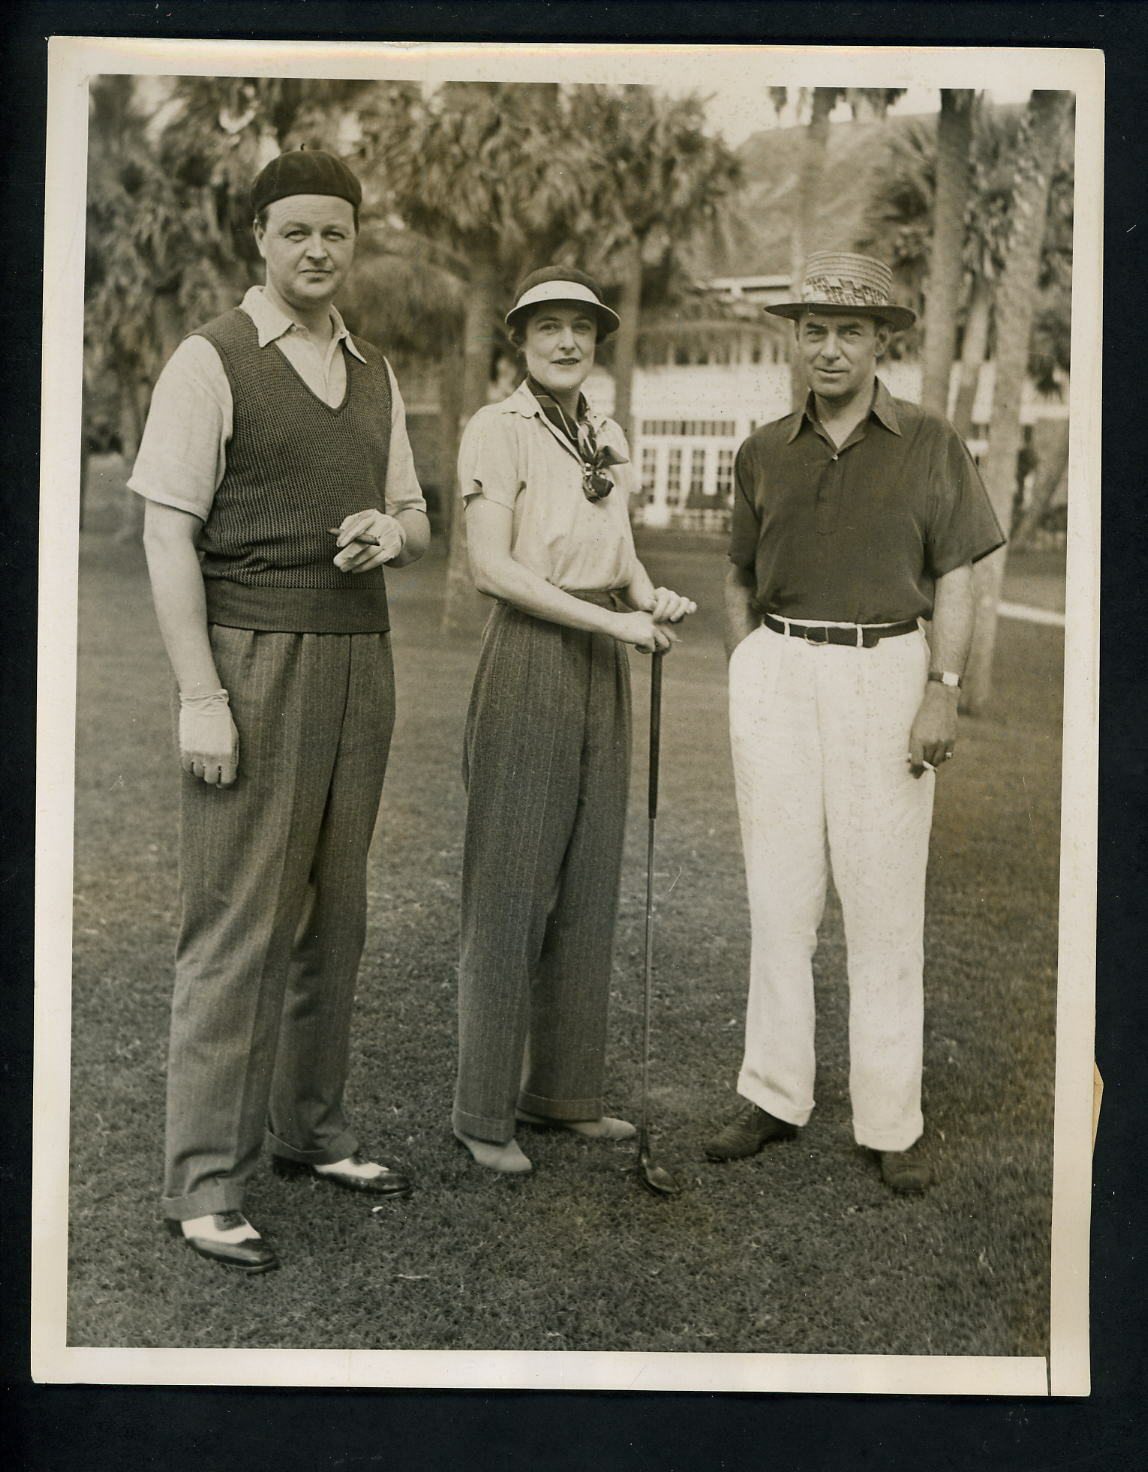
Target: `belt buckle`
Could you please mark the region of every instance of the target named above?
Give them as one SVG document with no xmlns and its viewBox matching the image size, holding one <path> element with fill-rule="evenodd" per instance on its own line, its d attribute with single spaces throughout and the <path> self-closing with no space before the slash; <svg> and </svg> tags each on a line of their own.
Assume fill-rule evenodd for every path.
<svg viewBox="0 0 1148 1472">
<path fill-rule="evenodd" d="M 802 637 L 806 643 L 812 647 L 824 647 L 830 643 L 829 630 L 828 626 L 819 627 L 806 625 Z M 814 633 L 820 633 L 823 637 L 810 637 Z"/>
</svg>

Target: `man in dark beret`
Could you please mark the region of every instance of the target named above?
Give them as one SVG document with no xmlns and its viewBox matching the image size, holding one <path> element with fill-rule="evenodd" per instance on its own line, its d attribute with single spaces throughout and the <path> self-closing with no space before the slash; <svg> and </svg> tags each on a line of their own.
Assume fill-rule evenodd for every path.
<svg viewBox="0 0 1148 1472">
<path fill-rule="evenodd" d="M 365 931 L 366 868 L 395 714 L 385 566 L 402 567 L 423 555 L 430 534 L 395 377 L 379 349 L 349 334 L 333 302 L 353 260 L 362 187 L 340 158 L 304 149 L 271 160 L 251 188 L 255 239 L 266 268 L 265 284 L 183 340 L 158 379 L 130 486 L 146 500 L 144 540 L 158 620 L 178 688 L 181 911 L 169 1057 L 164 1213 L 173 1232 L 204 1257 L 253 1273 L 278 1266 L 277 1253 L 242 1214 L 244 1189 L 266 1143 L 277 1171 L 384 1197 L 406 1195 L 411 1181 L 395 1167 L 365 1158 L 343 1108 L 353 993 Z"/>
</svg>

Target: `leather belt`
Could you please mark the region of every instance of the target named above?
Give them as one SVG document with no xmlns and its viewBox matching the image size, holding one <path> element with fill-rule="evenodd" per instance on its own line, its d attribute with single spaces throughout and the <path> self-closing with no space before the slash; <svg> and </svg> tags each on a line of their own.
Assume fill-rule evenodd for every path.
<svg viewBox="0 0 1148 1472">
<path fill-rule="evenodd" d="M 806 624 L 782 619 L 768 613 L 763 616 L 763 624 L 774 632 L 800 638 L 810 645 L 833 645 L 870 648 L 876 645 L 881 639 L 903 635 L 918 631 L 919 625 L 915 619 L 884 625 L 854 625 L 842 627 Z"/>
</svg>

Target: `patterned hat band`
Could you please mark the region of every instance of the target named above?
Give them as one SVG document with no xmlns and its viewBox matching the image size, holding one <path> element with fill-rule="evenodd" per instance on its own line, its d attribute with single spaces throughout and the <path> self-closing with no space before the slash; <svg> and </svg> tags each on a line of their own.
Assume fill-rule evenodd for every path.
<svg viewBox="0 0 1148 1472">
<path fill-rule="evenodd" d="M 802 286 L 801 295 L 803 302 L 814 304 L 863 305 L 877 306 L 888 305 L 888 293 L 871 284 L 843 277 L 819 276 L 807 277 Z"/>
</svg>

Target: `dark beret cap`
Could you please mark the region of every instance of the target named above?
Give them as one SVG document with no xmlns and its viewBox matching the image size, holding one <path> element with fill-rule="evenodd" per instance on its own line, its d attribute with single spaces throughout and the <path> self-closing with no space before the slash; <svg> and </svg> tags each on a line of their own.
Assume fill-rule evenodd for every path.
<svg viewBox="0 0 1148 1472">
<path fill-rule="evenodd" d="M 361 202 L 362 190 L 359 181 L 342 160 L 323 150 L 301 149 L 282 154 L 267 164 L 254 181 L 250 192 L 253 212 L 257 214 L 274 201 L 293 195 L 327 195 L 343 198 L 357 208 Z"/>
</svg>

